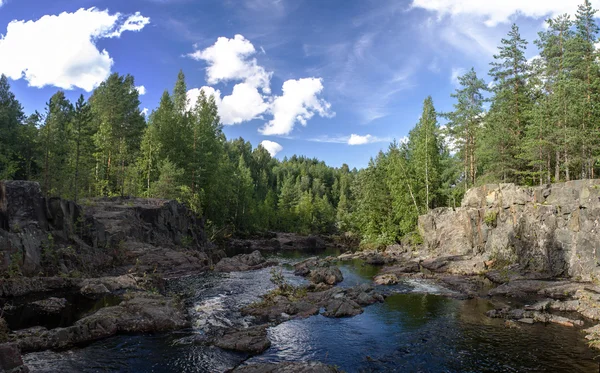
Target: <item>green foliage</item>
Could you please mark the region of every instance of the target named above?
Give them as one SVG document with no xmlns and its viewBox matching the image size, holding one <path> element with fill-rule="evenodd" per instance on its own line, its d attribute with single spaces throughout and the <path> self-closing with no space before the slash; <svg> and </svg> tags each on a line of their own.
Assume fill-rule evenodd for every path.
<svg viewBox="0 0 600 373">
<path fill-rule="evenodd" d="M 490 210 L 484 217 L 484 220 L 485 224 L 491 227 L 495 227 L 497 219 L 498 211 L 494 210 Z"/>
</svg>

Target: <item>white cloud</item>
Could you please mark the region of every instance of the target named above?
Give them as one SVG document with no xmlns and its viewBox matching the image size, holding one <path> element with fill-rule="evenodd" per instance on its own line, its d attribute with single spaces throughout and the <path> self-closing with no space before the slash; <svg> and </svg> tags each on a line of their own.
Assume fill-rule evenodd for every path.
<svg viewBox="0 0 600 373">
<path fill-rule="evenodd" d="M 273 157 L 278 153 L 283 150 L 283 147 L 279 144 L 275 142 L 268 140 L 263 140 L 260 144 L 261 146 L 267 150 L 272 157 Z"/>
<path fill-rule="evenodd" d="M 145 116 L 146 117 L 148 116 L 149 110 L 148 108 L 143 108 L 143 111 L 142 109 L 141 114 Z"/>
<path fill-rule="evenodd" d="M 440 16 L 451 15 L 449 16 L 468 15 L 475 16 L 483 18 L 486 26 L 493 27 L 501 23 L 511 22 L 511 16 L 520 15 L 535 18 L 539 18 L 549 16 L 554 16 L 565 13 L 573 14 L 577 10 L 577 6 L 582 1 L 566 0 L 512 0 L 496 1 L 474 0 L 413 0 L 412 7 L 421 8 L 439 13 Z M 600 0 L 592 0 L 591 2 L 595 9 L 600 7 Z"/>
<path fill-rule="evenodd" d="M 58 15 L 47 15 L 35 21 L 23 21 L 13 20 L 8 24 L 6 35 L 0 37 L 0 56 L 11 56 L 0 60 L 0 72 L 15 80 L 23 78 L 27 80 L 30 86 L 41 88 L 50 85 L 65 89 L 81 88 L 89 92 L 109 76 L 114 62 L 106 50 L 99 51 L 95 43 L 98 39 L 119 37 L 124 31 L 140 31 L 151 19 L 142 16 L 139 12 L 126 18 L 119 13 L 109 14 L 107 10 L 102 11 L 95 8 L 89 8 L 70 13 L 64 12 Z"/>
<path fill-rule="evenodd" d="M 223 124 L 237 124 L 254 119 L 259 118 L 270 106 L 265 102 L 263 97 L 255 87 L 248 83 L 239 83 L 234 86 L 232 94 L 228 96 L 224 96 L 219 107 Z"/>
<path fill-rule="evenodd" d="M 139 94 L 140 95 L 144 95 L 146 94 L 146 90 L 145 86 L 141 85 L 142 86 L 137 86 L 135 87 L 137 90 Z"/>
<path fill-rule="evenodd" d="M 292 131 L 296 122 L 304 126 L 316 113 L 323 117 L 331 117 L 335 115 L 330 109 L 331 105 L 323 99 L 318 98 L 318 94 L 323 90 L 322 80 L 319 78 L 305 78 L 297 80 L 288 80 L 284 82 L 282 89 L 283 95 L 275 98 L 271 104 L 270 111 L 274 118 L 258 131 L 265 135 L 287 135 Z"/>
<path fill-rule="evenodd" d="M 3 4 L 3 0 L 0 0 L 0 8 Z"/>
<path fill-rule="evenodd" d="M 255 119 L 262 119 L 264 114 L 270 114 L 274 117 L 258 131 L 266 135 L 287 135 L 292 131 L 296 122 L 306 126 L 307 121 L 316 113 L 324 117 L 329 117 L 335 115 L 330 110 L 330 104 L 317 96 L 323 91 L 323 85 L 320 78 L 307 78 L 295 80 L 291 79 L 283 83 L 281 96 L 271 95 L 270 80 L 273 73 L 265 70 L 253 57 L 257 52 L 252 43 L 241 35 L 237 35 L 233 38 L 219 37 L 215 44 L 203 50 L 198 50 L 188 56 L 196 60 L 205 61 L 208 65 L 206 72 L 206 81 L 210 84 L 233 81 L 240 83 L 235 84 L 231 94 L 222 97 L 220 91 L 208 86 L 192 89 L 187 93 L 190 100 L 190 108 L 194 106 L 201 89 L 215 96 L 222 122 L 226 125 L 238 124 Z M 263 54 L 266 52 L 261 48 Z"/>
<path fill-rule="evenodd" d="M 351 134 L 350 136 L 337 136 L 333 137 L 327 136 L 322 136 L 315 138 L 309 139 L 308 141 L 316 142 L 329 143 L 333 143 L 353 145 L 362 145 L 372 143 L 390 142 L 393 140 L 388 137 L 379 137 L 368 134 L 366 135 Z M 404 142 L 404 137 L 400 140 Z"/>
<path fill-rule="evenodd" d="M 187 92 L 188 102 L 188 110 L 192 110 L 196 105 L 197 100 L 201 90 L 208 96 L 214 96 L 218 108 L 221 121 L 224 125 L 230 125 L 237 124 L 254 119 L 261 118 L 261 116 L 270 106 L 265 102 L 263 97 L 256 88 L 246 83 L 239 83 L 234 86 L 232 94 L 227 96 L 221 97 L 221 92 L 209 86 L 205 86 L 192 89 Z"/>
<path fill-rule="evenodd" d="M 363 135 L 352 134 L 348 140 L 348 145 L 361 145 L 373 143 L 386 142 L 391 142 L 391 138 L 382 138 L 370 135 L 371 134 Z"/>
<path fill-rule="evenodd" d="M 203 60 L 208 64 L 207 73 L 207 83 L 213 84 L 230 81 L 243 81 L 255 87 L 262 89 L 264 93 L 270 94 L 270 80 L 272 73 L 266 72 L 264 68 L 258 65 L 255 58 L 249 58 L 256 53 L 256 50 L 251 42 L 244 38 L 244 36 L 238 34 L 232 39 L 224 37 L 219 37 L 215 44 L 203 50 L 199 50 L 188 55 L 195 60 Z"/>
</svg>

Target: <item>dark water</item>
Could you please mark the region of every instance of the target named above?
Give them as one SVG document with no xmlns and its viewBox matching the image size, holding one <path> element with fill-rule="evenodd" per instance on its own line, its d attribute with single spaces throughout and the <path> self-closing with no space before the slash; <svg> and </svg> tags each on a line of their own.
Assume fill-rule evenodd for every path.
<svg viewBox="0 0 600 373">
<path fill-rule="evenodd" d="M 263 362 L 316 360 L 337 366 L 348 372 L 598 372 L 598 364 L 594 361 L 595 353 L 588 348 L 580 329 L 548 325 L 524 325 L 517 329 L 506 328 L 501 320 L 487 318 L 484 314 L 492 306 L 485 300 L 458 300 L 442 296 L 449 291 L 424 281 L 412 280 L 392 287 L 395 294 L 387 298 L 385 303 L 367 307 L 362 315 L 351 318 L 331 319 L 320 316 L 286 322 L 269 330 L 272 347 L 261 355 L 250 358 L 246 363 Z M 33 353 L 25 356 L 26 363 L 35 372 L 222 372 L 243 362 L 248 356 L 202 345 L 198 340 L 215 328 L 248 324 L 252 320 L 242 318 L 237 309 L 254 301 L 271 288 L 269 268 L 260 271 L 228 274 L 208 274 L 175 283 L 173 289 L 192 292 L 192 312 L 195 323 L 193 330 L 153 335 L 119 336 L 68 351 Z M 371 280 L 378 268 L 353 261 L 340 265 L 345 278 L 341 286 L 351 286 Z M 304 258 L 297 253 L 287 253 L 278 257 L 287 264 Z M 304 280 L 292 275 L 290 267 L 284 265 L 284 273 L 290 281 L 300 283 Z"/>
</svg>

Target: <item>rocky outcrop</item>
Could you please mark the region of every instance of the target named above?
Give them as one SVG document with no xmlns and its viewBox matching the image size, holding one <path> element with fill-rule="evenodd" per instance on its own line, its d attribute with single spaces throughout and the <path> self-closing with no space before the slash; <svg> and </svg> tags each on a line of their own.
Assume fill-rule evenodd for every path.
<svg viewBox="0 0 600 373">
<path fill-rule="evenodd" d="M 436 258 L 431 264 L 448 272 L 479 274 L 495 268 L 506 268 L 513 265 L 512 269 L 520 273 L 535 273 L 544 277 L 569 277 L 583 281 L 600 281 L 600 180 L 579 180 L 569 182 L 530 188 L 516 186 L 512 184 L 492 184 L 468 190 L 460 208 L 439 208 L 419 217 L 419 229 L 424 241 L 422 256 Z M 439 262 L 439 257 L 451 257 L 456 259 Z"/>
<path fill-rule="evenodd" d="M 183 205 L 169 200 L 133 198 L 104 198 L 83 200 L 81 205 L 67 200 L 43 197 L 38 183 L 22 181 L 0 181 L 0 273 L 13 277 L 20 275 L 30 276 L 51 275 L 86 275 L 99 273 L 110 268 L 121 267 L 122 274 L 135 264 L 136 273 L 151 272 L 173 277 L 207 269 L 225 255 L 213 248 L 207 240 L 202 219 L 198 218 Z"/>
<path fill-rule="evenodd" d="M 234 373 L 337 373 L 341 371 L 334 367 L 317 362 L 284 362 L 280 363 L 265 363 L 248 365 L 236 368 L 230 372 Z"/>
<path fill-rule="evenodd" d="M 224 258 L 219 261 L 215 267 L 215 271 L 222 272 L 235 272 L 253 270 L 261 269 L 270 266 L 277 265 L 277 262 L 272 260 L 266 260 L 259 251 L 255 251 L 250 254 L 240 254 L 230 258 Z"/>
<path fill-rule="evenodd" d="M 137 333 L 165 331 L 179 329 L 189 326 L 186 316 L 181 304 L 170 298 L 146 293 L 131 293 L 120 305 L 102 308 L 93 314 L 76 321 L 72 326 L 61 328 L 49 329 L 40 326 L 16 331 L 8 335 L 10 341 L 17 344 L 20 349 L 24 352 L 66 348 L 74 345 L 104 338 L 120 333 Z"/>
</svg>

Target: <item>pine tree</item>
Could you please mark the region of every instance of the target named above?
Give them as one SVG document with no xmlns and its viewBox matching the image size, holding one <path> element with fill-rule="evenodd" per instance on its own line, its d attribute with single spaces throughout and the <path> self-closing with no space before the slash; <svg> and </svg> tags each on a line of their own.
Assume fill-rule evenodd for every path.
<svg viewBox="0 0 600 373">
<path fill-rule="evenodd" d="M 96 156 L 96 178 L 98 194 L 104 195 L 125 194 L 126 179 L 128 175 L 126 169 L 133 164 L 138 157 L 142 135 L 145 127 L 145 119 L 139 108 L 139 94 L 135 86 L 133 77 L 129 75 L 123 76 L 114 73 L 93 92 L 90 101 L 94 124 L 97 130 L 93 138 L 97 149 Z"/>
<path fill-rule="evenodd" d="M 73 118 L 73 106 L 66 98 L 63 91 L 59 91 L 53 95 L 47 105 L 47 112 L 44 124 L 41 129 L 43 136 L 44 159 L 43 174 L 43 189 L 47 196 L 64 196 L 69 189 L 70 171 L 68 167 L 69 155 L 69 140 L 72 136 L 71 131 L 71 122 Z"/>
<path fill-rule="evenodd" d="M 440 151 L 441 147 L 438 137 L 437 115 L 433 103 L 432 98 L 428 97 L 424 102 L 422 115 L 416 127 L 410 132 L 409 137 L 411 165 L 415 169 L 415 173 L 419 186 L 423 188 L 417 188 L 418 201 L 420 201 L 420 206 L 425 213 L 430 208 L 436 205 L 437 192 L 439 188 L 440 177 Z"/>
<path fill-rule="evenodd" d="M 478 164 L 476 158 L 476 151 L 478 143 L 480 127 L 482 122 L 485 111 L 483 106 L 486 101 L 482 94 L 488 90 L 483 80 L 478 78 L 474 68 L 459 78 L 460 87 L 450 96 L 456 99 L 457 103 L 454 104 L 454 111 L 443 115 L 449 120 L 447 126 L 448 130 L 457 147 L 457 150 L 463 161 L 463 169 L 466 189 L 474 185 L 477 175 Z"/>
<path fill-rule="evenodd" d="M 492 67 L 489 74 L 494 79 L 493 98 L 489 114 L 485 118 L 483 139 L 486 141 L 480 144 L 488 163 L 488 167 L 486 171 L 494 177 L 498 177 L 503 181 L 518 181 L 520 172 L 525 168 L 522 161 L 517 157 L 520 142 L 524 135 L 531 106 L 527 84 L 527 80 L 530 73 L 525 54 L 527 42 L 521 38 L 518 26 L 514 23 L 506 39 L 502 39 L 498 54 L 494 56 L 495 61 L 491 63 Z"/>
<path fill-rule="evenodd" d="M 597 139 L 600 134 L 600 129 L 597 123 L 600 116 L 600 110 L 595 103 L 598 102 L 598 86 L 600 82 L 600 68 L 597 63 L 598 53 L 596 46 L 600 29 L 595 20 L 596 11 L 589 0 L 585 0 L 578 8 L 575 21 L 575 35 L 570 46 L 569 61 L 573 70 L 572 74 L 579 89 L 577 95 L 581 114 L 579 118 L 580 125 L 577 131 L 579 135 L 575 139 L 580 151 L 573 155 L 581 166 L 581 178 L 594 177 L 594 157 L 599 155 L 600 149 L 597 142 L 591 139 Z"/>
</svg>

